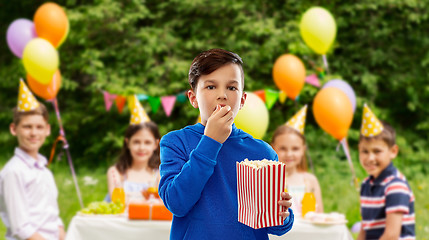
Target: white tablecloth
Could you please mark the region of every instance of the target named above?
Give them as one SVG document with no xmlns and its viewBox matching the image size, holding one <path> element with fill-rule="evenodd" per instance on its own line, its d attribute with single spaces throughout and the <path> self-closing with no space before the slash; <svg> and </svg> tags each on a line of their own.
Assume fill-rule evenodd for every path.
<svg viewBox="0 0 429 240">
<path fill-rule="evenodd" d="M 92 217 L 80 216 L 74 216 L 67 230 L 66 240 L 97 240 L 101 239 L 106 240 L 112 239 L 117 240 L 140 240 L 151 239 L 158 240 L 169 239 L 171 221 L 157 221 L 135 220 L 129 220 L 124 217 L 114 216 L 109 217 L 97 216 Z M 351 235 L 345 224 L 333 225 L 314 225 L 303 221 L 297 218 L 291 231 L 281 237 L 270 235 L 270 240 L 279 239 L 283 239 L 292 240 L 296 239 L 303 240 L 311 240 L 315 239 L 322 240 L 353 240 Z"/>
</svg>

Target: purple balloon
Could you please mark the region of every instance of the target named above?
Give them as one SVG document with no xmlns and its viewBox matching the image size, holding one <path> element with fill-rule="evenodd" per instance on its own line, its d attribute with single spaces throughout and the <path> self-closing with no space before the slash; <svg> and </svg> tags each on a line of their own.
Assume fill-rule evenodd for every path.
<svg viewBox="0 0 429 240">
<path fill-rule="evenodd" d="M 352 226 L 351 231 L 353 233 L 359 233 L 361 228 L 361 222 L 357 222 Z"/>
<path fill-rule="evenodd" d="M 346 82 L 342 80 L 336 79 L 335 80 L 331 80 L 327 82 L 327 83 L 323 85 L 322 89 L 328 87 L 333 87 L 337 88 L 341 90 L 345 93 L 352 103 L 353 111 L 354 112 L 356 108 L 356 96 L 352 87 Z"/>
<path fill-rule="evenodd" d="M 22 58 L 23 51 L 28 42 L 37 36 L 33 22 L 27 19 L 17 19 L 10 24 L 7 30 L 7 43 L 9 47 L 13 54 L 20 58 Z"/>
</svg>

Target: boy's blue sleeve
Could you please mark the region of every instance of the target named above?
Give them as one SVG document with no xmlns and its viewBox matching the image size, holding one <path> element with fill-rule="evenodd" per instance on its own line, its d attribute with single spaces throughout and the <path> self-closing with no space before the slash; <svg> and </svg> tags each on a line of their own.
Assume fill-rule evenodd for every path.
<svg viewBox="0 0 429 240">
<path fill-rule="evenodd" d="M 288 209 L 288 210 L 290 214 L 285 220 L 283 224 L 283 225 L 272 227 L 267 228 L 267 233 L 279 236 L 283 235 L 291 230 L 294 222 L 294 216 L 293 212 L 291 208 Z"/>
<path fill-rule="evenodd" d="M 200 198 L 202 192 L 208 180 L 212 174 L 217 161 L 217 156 L 222 146 L 222 144 L 208 137 L 203 135 L 197 146 L 188 156 L 186 153 L 185 146 L 179 136 L 172 134 L 168 134 L 162 138 L 160 145 L 160 151 L 161 159 L 160 172 L 161 178 L 159 186 L 159 193 L 165 205 L 175 216 L 182 217 L 186 215 Z"/>
</svg>

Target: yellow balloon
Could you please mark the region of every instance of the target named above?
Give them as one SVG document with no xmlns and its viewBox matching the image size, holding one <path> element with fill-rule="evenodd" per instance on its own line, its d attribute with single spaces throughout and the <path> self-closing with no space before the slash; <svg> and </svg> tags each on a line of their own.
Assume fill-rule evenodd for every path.
<svg viewBox="0 0 429 240">
<path fill-rule="evenodd" d="M 25 70 L 30 75 L 35 79 L 42 84 L 47 84 L 51 82 L 53 78 L 53 76 L 57 70 L 59 65 L 59 58 L 58 53 L 52 44 L 46 40 L 41 38 L 36 38 L 27 43 L 24 49 L 22 58 Z"/>
<path fill-rule="evenodd" d="M 261 139 L 265 134 L 268 127 L 269 121 L 269 116 L 268 111 L 263 101 L 256 94 L 252 93 L 247 93 L 247 98 L 245 103 L 241 110 L 238 113 L 234 120 L 236 127 L 250 134 L 255 138 Z"/>
<path fill-rule="evenodd" d="M 330 12 L 325 9 L 321 7 L 312 7 L 303 14 L 300 24 L 300 33 L 306 44 L 315 52 L 322 55 L 326 54 L 330 48 L 334 41 L 336 36 L 336 23 L 333 17 Z"/>
</svg>

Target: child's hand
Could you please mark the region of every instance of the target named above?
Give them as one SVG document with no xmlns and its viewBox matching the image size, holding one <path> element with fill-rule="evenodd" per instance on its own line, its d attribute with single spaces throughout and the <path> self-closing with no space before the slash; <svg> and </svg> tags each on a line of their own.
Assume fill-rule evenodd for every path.
<svg viewBox="0 0 429 240">
<path fill-rule="evenodd" d="M 231 133 L 232 129 L 233 119 L 233 113 L 230 106 L 226 106 L 222 107 L 218 104 L 215 110 L 208 119 L 207 122 L 204 133 L 207 136 L 221 143 L 224 143 Z"/>
<path fill-rule="evenodd" d="M 279 200 L 278 204 L 281 206 L 287 207 L 285 212 L 281 212 L 278 214 L 282 217 L 286 218 L 290 215 L 289 214 L 288 208 L 290 208 L 292 204 L 292 202 L 290 201 L 292 198 L 292 197 L 289 193 L 285 192 L 282 192 L 281 194 L 282 200 Z"/>
</svg>

